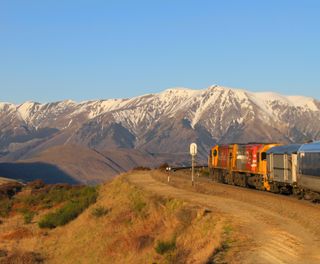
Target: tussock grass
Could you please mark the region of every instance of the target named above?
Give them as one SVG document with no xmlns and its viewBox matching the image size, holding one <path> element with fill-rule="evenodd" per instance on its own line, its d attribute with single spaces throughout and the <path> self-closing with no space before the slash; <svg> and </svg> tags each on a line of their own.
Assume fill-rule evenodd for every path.
<svg viewBox="0 0 320 264">
<path fill-rule="evenodd" d="M 54 212 L 45 215 L 39 222 L 39 227 L 44 228 L 54 228 L 58 226 L 62 226 L 74 219 L 80 214 L 88 207 L 96 201 L 98 194 L 95 187 L 86 187 L 81 189 L 80 189 L 74 199 L 68 202 L 61 208 Z"/>
<path fill-rule="evenodd" d="M 35 215 L 35 212 L 27 210 L 23 212 L 24 222 L 26 224 L 30 224 L 32 221 Z"/>
<path fill-rule="evenodd" d="M 127 195 L 129 195 L 129 199 L 131 202 L 131 208 L 132 210 L 137 216 L 141 216 L 142 217 L 146 216 L 146 210 L 147 203 L 144 198 L 142 193 L 143 192 L 135 188 Z"/>
<path fill-rule="evenodd" d="M 51 185 L 53 186 L 48 185 L 43 188 L 38 190 L 34 190 L 30 195 L 19 198 L 18 202 L 20 202 L 26 207 L 36 207 L 40 209 L 46 208 L 50 208 L 60 203 L 74 199 L 76 199 L 83 195 L 84 190 L 88 187 L 82 186 L 58 185 Z"/>
<path fill-rule="evenodd" d="M 106 208 L 103 206 L 100 206 L 93 208 L 91 212 L 91 215 L 97 218 L 107 215 L 111 210 L 111 209 Z"/>
<path fill-rule="evenodd" d="M 168 241 L 157 241 L 157 243 L 155 249 L 155 250 L 157 253 L 162 255 L 170 251 L 172 251 L 176 249 L 176 242 L 174 237 L 173 239 L 172 239 Z"/>
<path fill-rule="evenodd" d="M 0 199 L 0 216 L 3 217 L 7 217 L 9 214 L 13 205 L 13 201 L 11 199 L 7 198 L 2 198 L 4 199 Z"/>
<path fill-rule="evenodd" d="M 203 209 L 180 200 L 156 195 L 145 191 L 135 186 L 128 181 L 125 174 L 98 188 L 88 187 L 82 187 L 77 189 L 59 190 L 61 189 L 49 190 L 43 195 L 40 188 L 40 193 L 35 192 L 31 208 L 40 208 L 47 204 L 56 204 L 56 209 L 45 215 L 37 214 L 36 220 L 40 217 L 39 226 L 49 228 L 48 230 L 30 233 L 36 236 L 24 237 L 24 242 L 18 244 L 17 249 L 25 245 L 24 250 L 39 252 L 53 263 L 100 263 L 205 263 L 219 245 L 224 226 L 219 224 L 219 216 L 212 213 L 199 214 L 198 211 Z M 24 226 L 28 228 L 38 228 L 33 219 L 31 224 Z M 92 203 L 96 203 L 91 210 L 84 210 Z M 41 238 L 41 245 L 34 241 Z M 58 198 L 52 197 L 53 193 L 57 194 Z M 27 243 L 28 239 L 34 243 Z M 137 173 L 149 173 L 147 172 L 133 172 Z"/>
<path fill-rule="evenodd" d="M 48 209 L 54 207 L 61 207 L 61 208 L 52 213 L 48 214 L 40 220 L 39 225 L 41 227 L 46 227 L 53 228 L 67 223 L 78 216 L 83 210 L 96 201 L 98 193 L 96 187 L 82 186 L 72 186 L 64 184 L 50 185 L 40 185 L 38 184 L 36 188 L 30 190 L 30 186 L 27 187 L 28 192 L 9 198 L 4 198 L 0 199 L 0 217 L 7 217 L 12 213 L 18 212 L 22 214 L 24 219 L 24 223 L 27 224 L 31 223 L 35 214 L 43 209 Z"/>
<path fill-rule="evenodd" d="M 0 258 L 0 264 L 13 264 L 17 263 L 30 264 L 37 264 L 44 263 L 45 260 L 41 254 L 34 252 L 21 252 L 17 251 L 12 254 L 6 255 L 2 258 Z"/>
</svg>

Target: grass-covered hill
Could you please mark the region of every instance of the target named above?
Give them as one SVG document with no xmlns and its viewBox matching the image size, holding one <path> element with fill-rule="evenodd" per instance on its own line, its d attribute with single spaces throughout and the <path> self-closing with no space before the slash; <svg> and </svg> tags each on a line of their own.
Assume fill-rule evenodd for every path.
<svg viewBox="0 0 320 264">
<path fill-rule="evenodd" d="M 138 188 L 129 182 L 126 175 L 121 175 L 110 182 L 96 187 L 61 185 L 44 185 L 41 181 L 30 183 L 14 195 L 0 198 L 0 263 L 131 263 L 210 263 L 224 245 L 226 226 L 222 218 L 203 208 L 175 199 L 157 196 Z"/>
</svg>

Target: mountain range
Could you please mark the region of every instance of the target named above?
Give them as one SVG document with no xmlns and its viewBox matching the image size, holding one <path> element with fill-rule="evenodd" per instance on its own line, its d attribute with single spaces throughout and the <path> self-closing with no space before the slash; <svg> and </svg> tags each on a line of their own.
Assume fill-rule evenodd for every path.
<svg viewBox="0 0 320 264">
<path fill-rule="evenodd" d="M 216 143 L 277 142 L 287 143 L 292 142 L 303 142 L 320 138 L 320 101 L 310 97 L 298 96 L 286 96 L 270 92 L 250 92 L 246 90 L 223 87 L 215 85 L 203 90 L 195 90 L 184 88 L 172 88 L 157 94 L 149 94 L 128 99 L 114 99 L 86 101 L 78 103 L 69 100 L 43 104 L 29 101 L 19 105 L 8 103 L 0 103 L 0 161 L 5 162 L 41 162 L 44 155 L 50 161 L 49 155 L 51 148 L 55 153 L 60 146 L 61 160 L 64 152 L 62 148 L 67 148 L 70 157 L 70 146 L 94 152 L 105 162 L 110 160 L 119 166 L 125 154 L 132 161 L 130 166 L 120 166 L 115 171 L 122 171 L 140 164 L 134 159 L 138 156 L 141 163 L 146 166 L 156 166 L 163 162 L 168 162 L 172 164 L 180 164 L 187 163 L 189 159 L 188 154 L 189 144 L 195 141 L 198 145 L 198 163 L 205 163 L 210 147 Z M 74 151 L 74 156 L 80 155 L 81 151 Z"/>
</svg>

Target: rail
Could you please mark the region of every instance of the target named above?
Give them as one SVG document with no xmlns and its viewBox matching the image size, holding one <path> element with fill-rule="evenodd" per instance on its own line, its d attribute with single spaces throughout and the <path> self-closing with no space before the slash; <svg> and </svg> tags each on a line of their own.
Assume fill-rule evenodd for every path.
<svg viewBox="0 0 320 264">
<path fill-rule="evenodd" d="M 170 166 L 166 168 L 166 171 L 174 171 L 172 172 L 180 170 L 191 169 L 192 167 L 193 166 L 188 166 L 174 167 L 170 167 Z M 198 166 L 194 166 L 194 168 L 206 168 L 209 166 L 207 165 L 196 165 Z"/>
</svg>

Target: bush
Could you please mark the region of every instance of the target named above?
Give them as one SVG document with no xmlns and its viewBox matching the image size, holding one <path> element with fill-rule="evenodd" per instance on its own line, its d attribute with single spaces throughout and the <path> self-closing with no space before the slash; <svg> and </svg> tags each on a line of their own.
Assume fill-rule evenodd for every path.
<svg viewBox="0 0 320 264">
<path fill-rule="evenodd" d="M 173 239 L 169 241 L 157 241 L 157 245 L 156 245 L 155 249 L 157 253 L 162 255 L 168 252 L 176 249 L 176 244 L 175 239 Z"/>
<path fill-rule="evenodd" d="M 98 193 L 95 187 L 86 187 L 81 189 L 77 198 L 66 203 L 63 207 L 52 213 L 45 215 L 38 223 L 40 228 L 53 228 L 64 225 L 74 219 L 92 204 L 96 202 L 97 197 Z"/>
<path fill-rule="evenodd" d="M 9 256 L 7 251 L 6 254 L 3 259 L 1 259 L 0 263 L 8 263 L 6 264 L 13 263 L 20 263 L 31 264 L 44 263 L 45 261 L 44 257 L 40 254 L 35 252 L 20 252 L 18 251 L 11 254 Z"/>
<path fill-rule="evenodd" d="M 166 170 L 166 168 L 170 166 L 169 165 L 168 163 L 164 163 L 162 164 L 157 168 L 161 170 Z"/>
<path fill-rule="evenodd" d="M 7 217 L 9 214 L 11 210 L 13 204 L 12 200 L 6 198 L 4 199 L 0 199 L 0 216 L 3 217 Z"/>
<path fill-rule="evenodd" d="M 181 208 L 176 214 L 176 216 L 180 223 L 180 226 L 181 228 L 189 226 L 192 222 L 192 221 L 195 217 L 195 213 L 191 209 L 185 208 Z"/>
<path fill-rule="evenodd" d="M 27 224 L 31 223 L 35 214 L 34 212 L 30 211 L 28 211 L 28 210 L 24 212 L 23 215 L 24 219 L 24 223 Z"/>
<path fill-rule="evenodd" d="M 93 208 L 93 211 L 92 209 L 91 213 L 93 216 L 98 218 L 108 214 L 110 211 L 111 210 L 102 206 L 97 206 L 99 207 Z"/>
<path fill-rule="evenodd" d="M 46 215 L 41 219 L 39 223 L 39 227 L 44 228 L 55 228 L 55 227 L 64 225 L 74 219 L 84 210 L 81 206 L 79 202 L 69 202 L 63 207 L 57 211 Z"/>
<path fill-rule="evenodd" d="M 40 189 L 44 187 L 45 185 L 44 181 L 41 179 L 36 179 L 36 180 L 29 182 L 28 182 L 26 186 L 30 188 L 31 189 Z"/>
<path fill-rule="evenodd" d="M 136 215 L 141 216 L 145 216 L 145 211 L 147 204 L 144 199 L 140 191 L 139 191 L 135 189 L 129 194 L 129 198 L 131 202 L 131 208 L 134 212 Z"/>
<path fill-rule="evenodd" d="M 46 209 L 70 200 L 76 200 L 83 195 L 83 192 L 89 187 L 81 186 L 71 186 L 67 184 L 57 184 L 53 185 L 47 185 L 42 188 L 38 189 L 33 189 L 30 195 L 22 198 L 22 197 L 17 198 L 18 201 L 22 203 L 24 208 L 37 207 L 40 209 L 46 208 Z"/>
<path fill-rule="evenodd" d="M 0 187 L 0 199 L 6 198 L 10 198 L 14 196 L 14 195 L 22 190 L 23 185 L 21 183 L 15 182 L 11 182 L 3 184 Z"/>
</svg>

